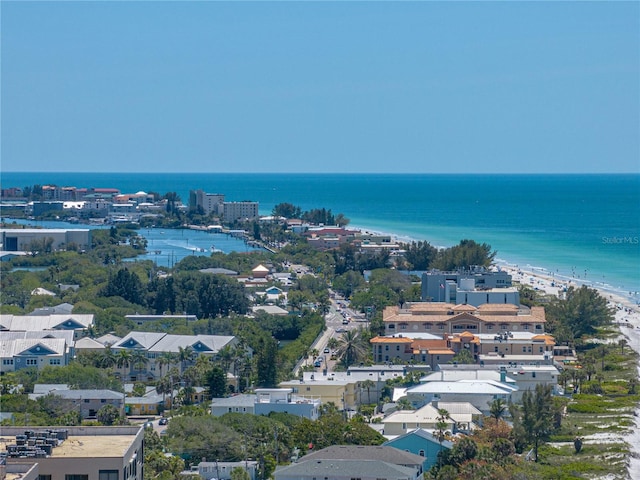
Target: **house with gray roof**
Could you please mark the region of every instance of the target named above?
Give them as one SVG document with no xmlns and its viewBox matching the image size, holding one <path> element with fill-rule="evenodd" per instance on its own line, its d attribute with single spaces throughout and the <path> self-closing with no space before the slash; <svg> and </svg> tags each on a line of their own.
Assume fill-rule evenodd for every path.
<svg viewBox="0 0 640 480">
<path fill-rule="evenodd" d="M 256 400 L 256 394 L 239 394 L 230 397 L 218 398 L 213 398 L 211 404 L 211 414 L 215 417 L 221 416 L 227 413 L 244 413 L 255 414 L 254 408 Z"/>
<path fill-rule="evenodd" d="M 69 330 L 74 332 L 75 338 L 80 338 L 84 332 L 94 325 L 94 314 L 60 314 L 38 315 L 24 315 L 0 314 L 0 331 L 34 331 L 57 330 Z"/>
<path fill-rule="evenodd" d="M 258 480 L 258 468 L 259 466 L 257 461 L 247 460 L 249 461 L 227 462 L 218 461 L 212 462 L 200 462 L 197 467 L 197 472 L 200 478 L 207 480 L 231 480 L 231 473 L 235 468 L 240 468 L 247 472 L 250 480 Z M 189 471 L 184 474 L 193 474 L 193 471 Z"/>
<path fill-rule="evenodd" d="M 223 268 L 207 268 L 203 269 L 200 269 L 199 272 L 207 274 L 217 275 L 236 276 L 238 275 L 238 272 L 229 269 Z"/>
<path fill-rule="evenodd" d="M 275 480 L 291 480 L 296 479 L 303 480 L 317 478 L 325 478 L 350 480 L 354 478 L 365 480 L 377 480 L 381 478 L 403 480 L 417 480 L 422 478 L 424 457 L 388 446 L 373 446 L 340 445 L 329 447 L 306 455 L 300 458 L 298 462 L 275 470 Z"/>
<path fill-rule="evenodd" d="M 224 398 L 213 398 L 211 404 L 211 415 L 219 416 L 229 413 L 248 413 L 258 415 L 267 415 L 272 412 L 288 413 L 313 420 L 318 420 L 321 402 L 319 398 L 304 397 L 293 393 L 293 388 L 256 388 L 254 394 L 242 394 Z"/>
<path fill-rule="evenodd" d="M 422 474 L 416 474 L 416 470 L 408 467 L 404 467 L 376 460 L 361 460 L 334 459 L 330 460 L 322 460 L 294 463 L 284 467 L 275 468 L 274 480 L 316 480 L 321 479 L 342 480 L 378 480 L 382 479 L 389 480 L 422 480 Z"/>
<path fill-rule="evenodd" d="M 68 303 L 63 303 L 58 305 L 39 308 L 34 309 L 29 315 L 41 315 L 62 314 L 71 314 L 73 310 L 73 305 Z"/>
<path fill-rule="evenodd" d="M 171 365 L 179 369 L 186 368 L 198 356 L 203 355 L 214 358 L 220 350 L 227 346 L 231 347 L 237 345 L 239 340 L 234 336 L 196 335 L 175 335 L 162 332 L 145 332 L 133 331 L 112 345 L 111 349 L 117 356 L 119 351 L 142 352 L 147 360 L 145 364 L 137 364 L 132 360 L 128 366 L 116 367 L 116 374 L 131 381 L 137 381 L 141 379 L 152 381 L 158 378 L 162 375 L 164 367 L 159 361 L 164 353 L 174 354 L 176 362 Z M 190 359 L 181 361 L 178 357 L 180 353 L 188 350 L 193 353 Z"/>
<path fill-rule="evenodd" d="M 34 367 L 40 370 L 46 366 L 62 366 L 67 365 L 70 358 L 69 350 L 69 346 L 64 338 L 25 338 L 9 339 L 5 340 L 0 337 L 0 372 L 4 373 Z"/>
<path fill-rule="evenodd" d="M 106 389 L 81 389 L 73 390 L 69 389 L 64 385 L 52 385 L 41 384 L 38 388 L 38 393 L 35 393 L 36 389 L 34 385 L 34 394 L 28 395 L 31 400 L 49 394 L 57 396 L 72 403 L 81 415 L 83 419 L 90 418 L 95 418 L 99 410 L 106 405 L 112 405 L 118 409 L 122 414 L 124 413 L 125 397 L 124 393 Z"/>
</svg>

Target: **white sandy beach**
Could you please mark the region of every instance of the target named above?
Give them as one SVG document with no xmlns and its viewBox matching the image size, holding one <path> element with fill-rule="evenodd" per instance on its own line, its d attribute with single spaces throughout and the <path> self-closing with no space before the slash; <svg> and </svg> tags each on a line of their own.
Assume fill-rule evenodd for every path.
<svg viewBox="0 0 640 480">
<path fill-rule="evenodd" d="M 600 294 L 609 301 L 611 306 L 616 309 L 615 322 L 620 328 L 620 336 L 626 338 L 628 345 L 640 354 L 640 307 L 634 302 L 635 296 L 624 297 L 601 289 L 596 288 Z M 520 269 L 514 266 L 501 266 L 502 269 L 508 271 L 512 276 L 512 281 L 527 285 L 550 294 L 557 295 L 562 294 L 564 288 L 571 286 L 580 286 L 579 282 L 559 281 L 552 276 L 539 272 Z M 631 454 L 629 460 L 629 475 L 632 480 L 640 480 L 640 407 L 635 411 L 635 428 L 626 434 L 619 437 L 614 434 L 610 434 L 611 440 L 623 440 L 629 444 Z M 640 362 L 638 368 L 638 374 L 640 378 Z M 602 438 L 594 440 L 602 441 Z M 589 441 L 588 437 L 584 440 Z"/>
</svg>

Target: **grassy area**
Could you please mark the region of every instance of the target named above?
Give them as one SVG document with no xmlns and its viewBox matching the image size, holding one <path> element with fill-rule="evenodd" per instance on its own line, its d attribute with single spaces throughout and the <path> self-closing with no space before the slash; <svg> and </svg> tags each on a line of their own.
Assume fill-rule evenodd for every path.
<svg viewBox="0 0 640 480">
<path fill-rule="evenodd" d="M 637 379 L 637 369 L 638 355 L 631 348 L 622 349 L 612 341 L 597 358 L 595 365 L 595 371 L 590 382 L 583 382 L 583 390 L 590 384 L 601 393 L 580 393 L 571 396 L 562 423 L 562 428 L 551 437 L 548 442 L 540 451 L 540 462 L 531 468 L 540 478 L 559 479 L 627 479 L 627 459 L 629 455 L 629 447 L 624 438 L 635 425 L 634 412 L 640 403 L 640 387 L 636 387 L 637 393 L 631 393 L 633 381 Z M 576 437 L 580 437 L 583 441 L 582 450 L 577 454 L 573 445 Z M 617 338 L 618 332 L 607 331 L 602 333 L 603 340 Z M 580 352 L 580 356 L 594 352 L 594 348 L 586 348 Z"/>
</svg>

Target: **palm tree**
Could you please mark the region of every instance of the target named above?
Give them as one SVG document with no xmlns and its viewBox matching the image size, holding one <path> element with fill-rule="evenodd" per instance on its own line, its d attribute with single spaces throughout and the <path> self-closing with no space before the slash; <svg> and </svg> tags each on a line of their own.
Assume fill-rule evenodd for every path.
<svg viewBox="0 0 640 480">
<path fill-rule="evenodd" d="M 442 445 L 445 438 L 446 432 L 446 427 L 448 426 L 449 412 L 445 409 L 438 408 L 438 415 L 436 418 L 436 429 L 434 433 L 436 434 L 436 438 L 438 439 L 440 447 L 439 450 L 440 452 L 438 456 L 440 465 L 441 467 L 442 455 Z"/>
<path fill-rule="evenodd" d="M 125 349 L 120 349 L 122 350 L 119 350 L 116 356 L 116 364 L 118 368 L 128 368 L 130 365 L 132 360 L 132 356 L 130 352 L 129 351 Z"/>
<path fill-rule="evenodd" d="M 163 366 L 169 366 L 174 363 L 175 363 L 176 359 L 174 354 L 171 352 L 162 352 L 158 358 L 157 363 L 160 368 L 160 377 L 162 377 L 163 373 Z"/>
<path fill-rule="evenodd" d="M 229 371 L 232 362 L 236 355 L 235 349 L 227 345 L 219 350 L 217 354 L 217 358 L 223 371 L 226 373 Z"/>
<path fill-rule="evenodd" d="M 142 371 L 149 361 L 147 357 L 145 352 L 141 350 L 135 350 L 131 356 L 131 364 L 134 369 L 138 371 Z"/>
<path fill-rule="evenodd" d="M 370 390 L 371 388 L 376 386 L 376 383 L 369 379 L 360 382 L 361 389 L 362 388 L 367 390 L 368 399 L 368 402 L 366 403 L 370 404 Z"/>
<path fill-rule="evenodd" d="M 117 357 L 109 345 L 104 350 L 99 357 L 98 362 L 100 367 L 105 368 L 110 368 L 117 364 Z"/>
<path fill-rule="evenodd" d="M 181 369 L 183 372 L 186 368 L 187 363 L 191 363 L 195 355 L 194 349 L 190 346 L 185 347 L 178 347 L 179 349 L 178 355 L 178 359 L 181 363 Z"/>
<path fill-rule="evenodd" d="M 367 352 L 366 348 L 363 344 L 362 330 L 349 330 L 340 337 L 337 352 L 342 361 L 347 368 L 359 360 L 365 357 Z"/>
<path fill-rule="evenodd" d="M 502 417 L 507 409 L 507 406 L 503 399 L 498 398 L 494 400 L 490 404 L 490 417 L 495 419 L 497 423 Z"/>
</svg>

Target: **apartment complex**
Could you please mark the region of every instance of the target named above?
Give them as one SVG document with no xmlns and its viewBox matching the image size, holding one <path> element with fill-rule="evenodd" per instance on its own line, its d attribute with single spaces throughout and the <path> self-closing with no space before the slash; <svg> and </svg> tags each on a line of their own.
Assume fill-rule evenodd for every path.
<svg viewBox="0 0 640 480">
<path fill-rule="evenodd" d="M 440 302 L 456 304 L 470 304 L 478 306 L 484 303 L 502 303 L 519 304 L 519 295 L 517 290 L 512 288 L 512 277 L 505 271 L 491 271 L 481 267 L 476 267 L 468 270 L 462 270 L 449 272 L 431 271 L 423 273 L 422 278 L 421 299 L 425 301 Z"/>
<path fill-rule="evenodd" d="M 386 307 L 383 313 L 383 319 L 386 335 L 394 335 L 408 333 L 424 333 L 442 336 L 446 334 L 462 333 L 466 331 L 475 334 L 484 333 L 496 335 L 499 333 L 521 331 L 543 334 L 546 321 L 544 307 L 532 307 L 518 306 L 511 304 L 484 304 L 476 307 L 472 305 L 429 302 L 417 302 L 406 305 L 404 309 L 397 306 Z"/>
</svg>

